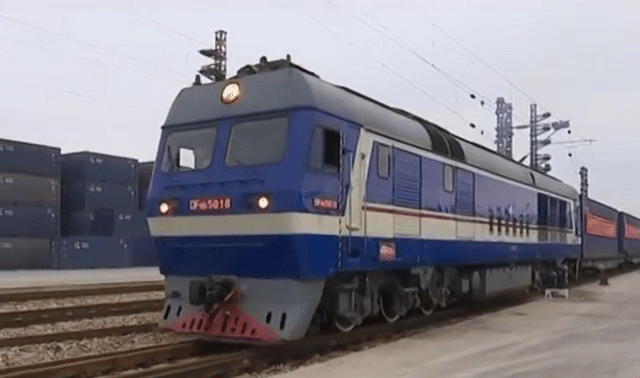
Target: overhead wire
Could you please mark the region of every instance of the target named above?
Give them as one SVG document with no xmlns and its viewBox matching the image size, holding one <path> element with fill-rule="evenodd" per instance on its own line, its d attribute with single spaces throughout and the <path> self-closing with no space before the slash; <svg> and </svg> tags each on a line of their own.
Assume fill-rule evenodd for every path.
<svg viewBox="0 0 640 378">
<path fill-rule="evenodd" d="M 422 60 L 451 81 L 460 88 L 483 99 L 484 99 L 485 103 L 489 103 L 491 108 L 494 112 L 497 106 L 495 102 L 487 96 L 474 89 L 451 74 L 442 69 L 411 48 L 397 37 L 395 37 L 392 31 L 383 24 L 375 19 L 371 15 L 365 14 L 365 16 L 385 30 L 388 33 L 409 49 L 411 53 L 417 56 Z M 514 114 L 514 118 L 525 124 L 529 122 L 521 118 Z M 354 17 L 359 18 L 355 14 Z"/>
<path fill-rule="evenodd" d="M 80 39 L 52 30 L 17 19 L 0 13 L 0 18 L 32 28 L 58 37 L 64 39 L 108 53 L 129 60 L 145 65 L 151 66 L 176 75 L 180 77 L 184 77 L 184 74 L 165 67 L 124 54 Z"/>
<path fill-rule="evenodd" d="M 342 8 L 338 5 L 329 0 L 325 0 L 326 2 L 343 11 L 358 20 L 369 28 L 402 48 L 432 68 L 447 79 L 455 86 L 465 91 L 474 99 L 478 97 L 482 99 L 480 102 L 484 109 L 493 113 L 496 109 L 496 105 L 494 101 L 468 85 L 443 69 L 437 66 L 403 41 L 385 26 L 369 16 L 370 19 L 381 27 L 385 31 L 382 31 L 376 28 L 368 22 L 346 8 Z M 481 136 L 484 136 L 486 132 L 483 128 L 479 128 Z M 478 126 L 470 122 L 468 124 L 475 129 Z M 483 107 L 486 103 L 489 107 Z"/>
<path fill-rule="evenodd" d="M 85 93 L 77 92 L 69 90 L 51 87 L 39 84 L 27 82 L 16 80 L 12 80 L 0 79 L 0 83 L 1 82 L 33 87 L 50 91 L 61 93 L 69 94 L 81 97 L 97 100 L 99 99 L 99 97 L 91 95 Z"/>
<path fill-rule="evenodd" d="M 431 17 L 426 16 L 429 20 L 434 28 L 438 30 L 444 37 L 448 39 L 474 58 L 484 66 L 503 80 L 513 88 L 533 103 L 537 104 L 542 109 L 549 109 L 539 104 L 530 94 L 529 94 L 500 72 L 490 64 L 483 59 L 462 43 L 458 41 L 432 20 Z M 560 118 L 555 115 L 554 112 L 551 112 L 553 117 L 559 120 Z"/>
<path fill-rule="evenodd" d="M 209 43 L 192 37 L 189 35 L 169 26 L 151 18 L 145 16 L 133 10 L 129 10 L 130 14 L 144 20 L 157 26 L 187 39 L 192 42 L 196 42 L 203 45 L 208 45 Z"/>
<path fill-rule="evenodd" d="M 135 68 L 131 67 L 124 66 L 114 63 L 97 59 L 84 56 L 50 48 L 33 44 L 23 41 L 19 40 L 15 40 L 15 42 L 28 47 L 45 51 L 57 54 L 70 56 L 85 60 L 94 62 L 99 64 L 116 68 L 123 70 L 139 73 L 146 75 L 152 76 L 170 81 L 177 82 L 183 82 L 180 79 L 167 76 L 153 72 Z"/>
<path fill-rule="evenodd" d="M 470 122 L 458 112 L 437 98 L 402 75 L 380 60 L 373 56 L 364 49 L 345 38 L 339 33 L 332 29 L 310 14 L 305 12 L 306 15 L 321 26 L 328 30 L 335 35 L 354 48 L 373 59 L 377 63 L 384 68 L 413 87 L 418 90 L 465 122 Z"/>
<path fill-rule="evenodd" d="M 366 16 L 380 26 L 384 31 L 384 32 L 374 27 L 356 14 L 345 8 L 341 8 L 337 5 L 328 0 L 324 0 L 326 1 L 357 19 L 367 26 L 381 35 L 392 41 L 431 67 L 450 81 L 456 86 L 480 98 L 484 99 L 485 103 L 495 106 L 495 102 L 480 92 L 474 89 L 462 81 L 438 66 L 423 56 L 397 36 L 389 29 L 384 25 L 368 15 Z"/>
<path fill-rule="evenodd" d="M 195 43 L 196 42 L 204 46 L 210 46 L 211 44 L 210 42 L 206 42 L 200 39 L 192 37 L 192 36 L 163 23 L 134 11 L 130 9 L 130 14 L 146 21 L 159 27 L 175 34 Z M 237 58 L 236 54 L 229 53 L 227 50 L 227 55 L 231 57 Z"/>
<path fill-rule="evenodd" d="M 473 52 L 463 44 L 459 42 L 454 38 L 447 33 L 439 26 L 432 20 L 430 20 L 431 24 L 435 28 L 443 35 L 448 39 L 457 45 L 477 60 L 487 68 L 506 82 L 515 89 L 534 103 L 538 103 L 535 99 L 515 84 L 515 83 L 505 76 L 492 66 Z"/>
<path fill-rule="evenodd" d="M 347 9 L 342 9 L 346 12 L 366 25 L 370 28 L 394 42 L 415 56 L 450 80 L 453 84 L 462 89 L 471 93 L 475 94 L 479 97 L 484 98 L 487 103 L 493 105 L 493 111 L 497 107 L 495 103 L 487 97 L 439 67 L 427 59 L 405 43 L 383 24 L 367 14 L 364 15 L 386 32 L 386 35 L 352 12 Z M 530 100 L 537 104 L 537 101 L 521 89 L 514 83 L 503 75 L 489 64 L 478 56 L 465 46 L 443 31 L 444 30 L 432 22 L 433 26 L 439 30 L 446 37 L 458 45 L 488 68 L 495 73 Z M 521 118 L 514 114 L 512 116 L 523 124 L 528 124 L 528 121 Z M 568 151 L 568 155 L 575 169 L 576 162 L 572 154 Z M 338 8 L 340 7 L 328 0 L 324 0 Z M 570 151 L 571 147 L 561 146 Z"/>
</svg>

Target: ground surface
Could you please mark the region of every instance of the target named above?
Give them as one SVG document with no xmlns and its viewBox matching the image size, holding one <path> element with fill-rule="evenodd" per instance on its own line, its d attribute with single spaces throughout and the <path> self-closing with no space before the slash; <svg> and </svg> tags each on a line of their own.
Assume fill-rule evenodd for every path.
<svg viewBox="0 0 640 378">
<path fill-rule="evenodd" d="M 123 282 L 148 281 L 158 281 L 164 278 L 159 272 L 158 267 L 139 267 L 135 268 L 107 269 L 71 270 L 26 270 L 0 271 L 0 289 L 5 288 L 33 287 L 38 286 L 54 286 L 74 284 L 114 283 Z"/>
<path fill-rule="evenodd" d="M 605 377 L 640 378 L 640 273 L 633 272 L 610 280 L 610 286 L 588 285 L 571 290 L 569 299 L 543 299 L 478 317 L 450 326 L 444 327 L 415 336 L 298 369 L 277 377 L 281 378 L 316 378 L 339 377 L 359 378 L 406 377 L 468 377 L 481 378 L 524 377 L 553 377 L 572 378 Z"/>
</svg>

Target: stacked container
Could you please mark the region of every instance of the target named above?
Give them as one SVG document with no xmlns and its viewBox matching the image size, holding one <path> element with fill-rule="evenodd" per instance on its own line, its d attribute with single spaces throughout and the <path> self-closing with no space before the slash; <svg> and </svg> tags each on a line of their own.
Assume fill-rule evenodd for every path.
<svg viewBox="0 0 640 378">
<path fill-rule="evenodd" d="M 60 149 L 56 148 L 0 139 L 0 269 L 27 269 L 48 268 L 56 258 L 58 238 L 60 227 Z"/>
<path fill-rule="evenodd" d="M 138 162 L 132 159 L 88 152 L 80 152 L 61 155 L 62 175 L 62 237 L 60 243 L 60 256 L 58 266 L 62 268 L 105 268 L 130 266 L 132 261 L 132 247 L 133 241 L 145 234 L 144 223 L 140 216 L 138 192 Z"/>
<path fill-rule="evenodd" d="M 154 163 L 152 162 L 144 162 L 139 164 L 138 171 L 139 215 L 142 220 L 142 236 L 134 238 L 132 250 L 132 266 L 156 266 L 158 263 L 155 247 L 149 231 L 147 220 L 147 199 Z"/>
</svg>

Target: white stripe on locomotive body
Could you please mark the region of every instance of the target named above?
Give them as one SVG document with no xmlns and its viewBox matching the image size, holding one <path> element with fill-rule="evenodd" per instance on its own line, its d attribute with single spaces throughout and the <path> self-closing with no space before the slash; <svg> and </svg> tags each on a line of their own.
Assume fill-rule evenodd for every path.
<svg viewBox="0 0 640 378">
<path fill-rule="evenodd" d="M 327 235 L 339 235 L 339 217 L 319 214 L 292 212 L 287 213 L 224 215 L 182 216 L 162 216 L 147 218 L 151 234 L 156 237 L 173 236 L 225 236 L 260 235 L 312 234 Z"/>
<path fill-rule="evenodd" d="M 276 213 L 274 214 L 258 214 L 194 216 L 156 217 L 148 218 L 151 234 L 155 237 L 218 236 L 278 235 L 314 234 L 318 235 L 339 236 L 339 217 L 327 215 L 296 213 Z M 531 228 L 528 236 L 524 235 L 520 238 L 519 233 L 506 235 L 490 234 L 488 224 L 479 222 L 475 217 L 454 217 L 450 219 L 434 218 L 424 214 L 428 212 L 416 212 L 415 218 L 420 219 L 420 234 L 403 233 L 394 228 L 394 214 L 376 211 L 367 211 L 367 237 L 390 239 L 395 238 L 420 238 L 430 240 L 458 240 L 495 241 L 515 243 L 538 243 L 538 230 Z M 460 238 L 455 229 L 460 222 L 473 226 L 475 235 L 473 239 Z M 567 234 L 566 242 L 572 243 L 572 233 L 568 231 L 549 231 L 555 235 Z M 390 210 L 398 210 L 393 206 L 386 206 Z M 353 233 L 356 237 L 361 235 Z"/>
<path fill-rule="evenodd" d="M 365 201 L 366 180 L 371 162 L 371 149 L 374 141 L 405 149 L 410 152 L 449 164 L 511 184 L 531 190 L 535 189 L 480 170 L 397 142 L 362 129 L 355 155 L 355 161 L 351 179 L 352 184 L 343 218 L 322 214 L 291 212 L 286 213 L 194 216 L 154 217 L 148 219 L 151 234 L 157 237 L 170 236 L 221 236 L 310 234 L 336 236 L 372 237 L 389 239 L 396 238 L 418 238 L 430 240 L 467 240 L 515 243 L 539 243 L 537 226 L 531 225 L 528 235 L 524 231 L 520 237 L 520 228 L 513 234 L 513 228 L 509 227 L 509 232 L 490 232 L 487 220 L 482 217 L 457 215 L 435 211 L 412 209 L 385 204 L 369 203 Z M 572 244 L 578 243 L 579 239 L 572 230 L 563 230 L 547 231 L 551 236 L 548 240 Z M 538 191 L 549 195 L 546 191 Z"/>
</svg>

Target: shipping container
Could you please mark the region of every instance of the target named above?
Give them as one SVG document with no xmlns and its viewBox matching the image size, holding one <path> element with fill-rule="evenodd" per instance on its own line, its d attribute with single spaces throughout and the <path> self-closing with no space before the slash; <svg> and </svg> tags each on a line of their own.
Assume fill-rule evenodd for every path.
<svg viewBox="0 0 640 378">
<path fill-rule="evenodd" d="M 620 251 L 626 255 L 628 260 L 636 260 L 640 259 L 640 219 L 626 213 L 619 213 L 618 221 L 619 245 Z"/>
<path fill-rule="evenodd" d="M 137 160 L 133 159 L 89 152 L 77 152 L 79 153 L 64 154 L 61 156 L 62 176 L 63 185 L 88 182 L 111 182 L 137 186 Z"/>
<path fill-rule="evenodd" d="M 21 142 L 2 139 L 0 139 L 0 171 L 24 173 L 57 178 L 60 176 L 60 149 L 58 148 Z"/>
<path fill-rule="evenodd" d="M 589 198 L 583 198 L 583 236 L 582 257 L 584 266 L 596 265 L 600 264 L 607 268 L 615 267 L 623 261 L 625 257 L 619 250 L 618 235 L 618 211 L 609 206 Z"/>
<path fill-rule="evenodd" d="M 130 240 L 111 237 L 89 236 L 81 236 L 77 237 L 65 237 L 60 239 L 60 249 L 58 267 L 64 269 L 117 268 L 131 266 L 131 244 Z"/>
<path fill-rule="evenodd" d="M 54 238 L 58 236 L 59 228 L 59 210 L 52 208 L 25 206 L 0 206 L 0 237 L 16 237 L 39 238 Z"/>
<path fill-rule="evenodd" d="M 116 209 L 133 210 L 137 208 L 137 187 L 131 185 L 116 183 L 105 182 L 101 183 L 81 183 L 66 185 L 63 186 L 62 200 L 62 210 L 63 214 L 69 214 L 73 212 L 97 209 Z"/>
<path fill-rule="evenodd" d="M 56 240 L 45 238 L 23 238 L 15 237 L 13 238 L 0 238 L 0 269 L 50 269 L 55 256 Z"/>
<path fill-rule="evenodd" d="M 48 207 L 59 208 L 60 204 L 60 181 L 56 178 L 46 177 L 29 174 L 6 172 L 0 172 L 0 205 L 14 204 L 15 205 L 30 205 Z"/>
<path fill-rule="evenodd" d="M 114 236 L 122 238 L 137 237 L 145 237 L 149 235 L 148 229 L 146 225 L 146 214 L 142 214 L 139 210 L 129 211 L 121 211 L 113 209 L 95 209 L 86 211 L 74 212 L 66 215 L 62 227 L 62 236 Z"/>
</svg>

